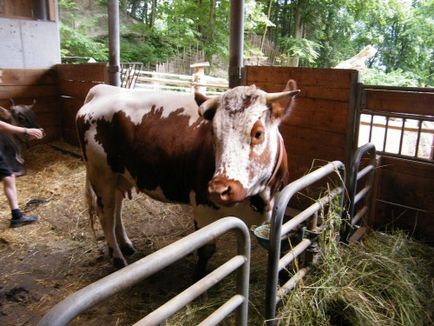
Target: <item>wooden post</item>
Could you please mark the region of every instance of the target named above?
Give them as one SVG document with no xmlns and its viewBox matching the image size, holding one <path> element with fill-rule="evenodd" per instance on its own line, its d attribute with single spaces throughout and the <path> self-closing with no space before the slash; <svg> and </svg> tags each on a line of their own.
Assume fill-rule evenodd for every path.
<svg viewBox="0 0 434 326">
<path fill-rule="evenodd" d="M 193 82 L 192 92 L 198 92 L 204 95 L 206 95 L 206 86 L 200 86 L 196 84 L 206 84 L 205 68 L 210 66 L 209 62 L 201 62 L 203 63 L 199 63 L 191 64 L 190 67 L 194 69 L 192 76 L 192 84 Z"/>
</svg>

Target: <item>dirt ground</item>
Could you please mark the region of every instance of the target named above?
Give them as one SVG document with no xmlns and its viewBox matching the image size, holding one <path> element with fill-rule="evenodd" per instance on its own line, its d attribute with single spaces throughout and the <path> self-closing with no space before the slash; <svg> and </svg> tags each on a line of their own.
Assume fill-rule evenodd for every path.
<svg viewBox="0 0 434 326">
<path fill-rule="evenodd" d="M 9 228 L 10 212 L 5 196 L 0 202 L 0 325 L 35 325 L 50 308 L 73 292 L 109 274 L 114 271 L 109 260 L 104 252 L 105 242 L 100 235 L 95 239 L 90 227 L 84 197 L 84 186 L 85 170 L 81 159 L 58 149 L 68 147 L 61 142 L 34 146 L 24 151 L 27 170 L 27 175 L 17 178 L 17 185 L 20 207 L 27 209 L 40 216 L 40 222 L 19 228 L 13 229 Z M 132 288 L 117 295 L 76 318 L 72 325 L 129 325 L 135 322 L 190 285 L 196 259 L 195 255 L 190 255 Z M 126 200 L 124 207 L 124 221 L 129 235 L 137 250 L 136 254 L 129 258 L 129 263 L 139 259 L 179 239 L 193 231 L 193 222 L 189 208 L 176 205 L 161 204 L 143 195 L 135 195 L 132 200 Z M 229 235 L 218 242 L 218 252 L 210 263 L 210 269 L 217 267 L 219 262 L 227 260 L 231 251 L 235 246 L 235 239 Z M 259 253 L 259 264 L 266 264 L 264 250 L 258 247 L 256 241 L 252 241 L 252 245 Z"/>
</svg>

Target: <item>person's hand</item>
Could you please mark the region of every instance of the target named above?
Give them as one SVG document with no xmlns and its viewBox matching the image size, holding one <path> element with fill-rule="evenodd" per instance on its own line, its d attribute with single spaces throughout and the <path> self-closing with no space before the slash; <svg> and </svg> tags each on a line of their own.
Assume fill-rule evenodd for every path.
<svg viewBox="0 0 434 326">
<path fill-rule="evenodd" d="M 31 139 L 41 139 L 45 136 L 44 135 L 43 129 L 31 128 L 27 129 L 25 129 L 25 134 L 27 134 L 30 140 Z"/>
</svg>

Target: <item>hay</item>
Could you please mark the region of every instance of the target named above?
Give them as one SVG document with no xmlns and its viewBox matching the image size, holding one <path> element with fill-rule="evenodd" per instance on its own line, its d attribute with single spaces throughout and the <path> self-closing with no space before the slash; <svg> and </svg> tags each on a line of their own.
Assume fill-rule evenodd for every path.
<svg viewBox="0 0 434 326">
<path fill-rule="evenodd" d="M 361 325 L 366 326 L 373 325 L 425 325 L 432 324 L 433 303 L 432 298 L 433 289 L 432 274 L 433 268 L 432 257 L 434 253 L 434 249 L 411 240 L 402 232 L 388 234 L 373 232 L 362 242 L 348 246 L 331 243 L 321 249 L 322 257 L 321 261 L 315 270 L 303 284 L 289 294 L 285 299 L 285 303 L 279 313 L 279 325 Z"/>
</svg>

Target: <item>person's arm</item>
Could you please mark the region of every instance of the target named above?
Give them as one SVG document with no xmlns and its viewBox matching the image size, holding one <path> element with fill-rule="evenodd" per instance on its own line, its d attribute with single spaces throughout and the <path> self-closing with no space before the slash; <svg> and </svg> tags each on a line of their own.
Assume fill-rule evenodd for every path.
<svg viewBox="0 0 434 326">
<path fill-rule="evenodd" d="M 35 128 L 25 128 L 17 126 L 7 123 L 3 121 L 0 121 L 0 133 L 17 134 L 22 134 L 27 135 L 31 139 L 39 139 L 43 138 L 43 131 L 39 129 Z"/>
</svg>

